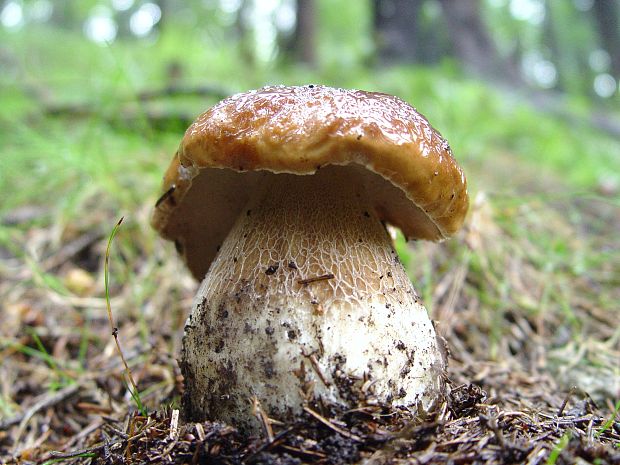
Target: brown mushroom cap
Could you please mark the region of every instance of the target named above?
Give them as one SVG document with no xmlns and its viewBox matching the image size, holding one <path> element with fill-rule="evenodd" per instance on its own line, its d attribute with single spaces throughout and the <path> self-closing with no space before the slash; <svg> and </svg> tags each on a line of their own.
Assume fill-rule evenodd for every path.
<svg viewBox="0 0 620 465">
<path fill-rule="evenodd" d="M 188 129 L 164 178 L 163 195 L 157 203 L 151 224 L 162 236 L 175 242 L 195 277 L 202 280 L 222 242 L 260 181 L 276 172 L 309 175 L 328 165 L 349 165 L 360 177 L 379 218 L 401 229 L 406 237 L 437 241 L 450 236 L 462 225 L 469 204 L 465 176 L 453 157 L 449 145 L 414 108 L 398 98 L 386 94 L 309 85 L 301 87 L 273 86 L 235 95 L 222 101 L 201 115 Z"/>
</svg>

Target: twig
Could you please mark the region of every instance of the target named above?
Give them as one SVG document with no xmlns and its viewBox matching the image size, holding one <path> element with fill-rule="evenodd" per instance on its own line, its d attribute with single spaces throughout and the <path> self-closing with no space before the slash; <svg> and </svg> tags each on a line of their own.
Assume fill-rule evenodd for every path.
<svg viewBox="0 0 620 465">
<path fill-rule="evenodd" d="M 163 459 L 171 453 L 178 443 L 178 438 L 174 438 L 172 442 L 159 454 L 155 456 L 150 458 L 149 461 L 152 463 L 156 463 Z"/>
<path fill-rule="evenodd" d="M 325 386 L 326 387 L 330 387 L 331 383 L 326 379 L 324 374 L 323 373 L 314 354 L 306 354 L 302 349 L 302 355 L 307 358 L 310 362 L 314 370 L 322 382 Z"/>
<path fill-rule="evenodd" d="M 110 437 L 108 435 L 105 430 L 101 430 L 100 434 L 103 439 L 104 462 L 109 463 L 113 462 L 112 461 L 112 454 Z"/>
<path fill-rule="evenodd" d="M 319 281 L 320 281 L 332 279 L 336 276 L 332 273 L 328 273 L 320 276 L 312 277 L 298 280 L 299 285 L 300 284 L 305 285 Z"/>
<path fill-rule="evenodd" d="M 321 459 L 324 459 L 328 457 L 326 454 L 320 452 L 308 450 L 306 450 L 295 447 L 288 445 L 284 444 L 280 446 L 281 448 L 285 450 L 301 455 L 305 455 Z"/>
<path fill-rule="evenodd" d="M 199 441 L 202 442 L 205 440 L 205 434 L 204 429 L 201 423 L 196 423 L 195 426 L 196 432 L 198 436 Z"/>
<path fill-rule="evenodd" d="M 149 123 L 153 127 L 165 127 L 173 124 L 181 126 L 188 126 L 195 118 L 195 114 L 171 111 L 165 112 L 150 110 L 140 110 L 124 107 L 120 110 L 113 113 L 102 112 L 92 108 L 88 105 L 73 105 L 55 106 L 49 107 L 44 110 L 49 116 L 70 118 L 74 119 L 97 118 L 101 119 L 111 124 L 126 127 L 136 126 L 140 122 L 144 121 Z"/>
<path fill-rule="evenodd" d="M 232 92 L 222 88 L 207 85 L 190 87 L 190 86 L 169 85 L 163 88 L 143 91 L 138 93 L 136 97 L 141 101 L 146 101 L 164 97 L 183 96 L 211 96 L 220 100 L 230 95 Z"/>
<path fill-rule="evenodd" d="M 577 390 L 577 386 L 572 386 L 565 397 L 561 405 L 556 414 L 558 417 L 562 416 L 566 406 L 570 398 Z"/>
<path fill-rule="evenodd" d="M 169 436 L 171 440 L 176 440 L 178 436 L 178 430 L 179 410 L 177 409 L 172 410 L 172 411 L 170 423 L 170 431 Z"/>
<path fill-rule="evenodd" d="M 209 96 L 215 99 L 220 100 L 232 94 L 232 91 L 211 86 L 168 86 L 163 88 L 143 91 L 135 95 L 121 96 L 113 106 L 116 110 L 112 112 L 106 112 L 97 102 L 63 103 L 57 103 L 49 102 L 49 99 L 39 97 L 44 114 L 48 116 L 80 119 L 92 117 L 102 118 L 112 123 L 129 124 L 138 121 L 146 121 L 153 126 L 164 126 L 174 122 L 185 126 L 193 121 L 195 115 L 185 113 L 163 112 L 140 107 L 136 108 L 135 101 L 144 102 L 165 97 L 188 96 Z"/>
<path fill-rule="evenodd" d="M 76 383 L 65 387 L 51 395 L 47 395 L 32 406 L 21 416 L 14 417 L 0 424 L 0 429 L 4 429 L 7 427 L 19 422 L 19 426 L 14 441 L 15 448 L 14 451 L 16 454 L 19 441 L 30 419 L 39 411 L 57 404 L 71 396 L 77 392 L 81 386 Z"/>
<path fill-rule="evenodd" d="M 105 443 L 85 449 L 81 449 L 66 453 L 62 453 L 57 451 L 50 451 L 49 454 L 52 457 L 58 459 L 64 459 L 76 457 L 96 452 L 107 447 L 108 447 L 109 443 Z"/>
<path fill-rule="evenodd" d="M 109 422 L 112 421 L 117 421 L 108 417 L 102 417 L 104 418 L 106 422 L 103 426 L 118 436 L 123 439 L 127 439 L 129 438 L 128 434 L 124 431 L 114 426 Z"/>
<path fill-rule="evenodd" d="M 335 425 L 329 420 L 325 418 L 318 413 L 307 406 L 304 406 L 303 408 L 305 412 L 306 412 L 325 425 L 339 434 L 357 442 L 364 442 L 360 437 L 341 428 Z"/>
<path fill-rule="evenodd" d="M 269 450 L 276 446 L 280 441 L 292 431 L 297 427 L 294 425 L 283 430 L 281 431 L 273 438 L 275 439 L 271 442 L 264 442 L 255 450 L 249 455 L 243 458 L 244 463 L 251 463 L 257 455 L 266 450 Z"/>
<path fill-rule="evenodd" d="M 480 420 L 492 431 L 496 438 L 499 446 L 503 449 L 506 449 L 506 443 L 497 423 L 497 417 L 493 415 L 488 415 L 479 414 Z"/>
<path fill-rule="evenodd" d="M 251 398 L 253 414 L 260 422 L 264 432 L 267 437 L 268 443 L 272 443 L 274 439 L 274 435 L 270 420 L 266 413 L 263 410 L 257 397 L 255 396 Z"/>
<path fill-rule="evenodd" d="M 74 444 L 79 440 L 86 437 L 96 430 L 103 426 L 105 423 L 99 416 L 98 418 L 89 424 L 89 425 L 82 429 L 76 434 L 69 439 L 69 441 L 64 444 L 61 448 L 62 451 L 66 450 Z"/>
<path fill-rule="evenodd" d="M 133 445 L 134 441 L 145 435 L 149 430 L 149 428 L 152 424 L 151 417 L 138 415 L 132 415 L 127 420 L 128 437 L 126 446 L 124 450 L 124 454 L 125 460 L 129 463 L 131 463 L 131 458 Z M 138 431 L 136 433 L 136 422 L 139 420 L 145 420 L 142 425 L 137 427 Z"/>
<path fill-rule="evenodd" d="M 131 441 L 139 438 L 145 435 L 146 431 L 146 427 L 133 436 L 129 436 L 125 435 L 120 440 L 112 441 L 104 440 L 104 442 L 98 445 L 88 448 L 65 453 L 57 451 L 50 451 L 49 454 L 51 457 L 58 458 L 70 458 L 79 456 L 84 454 L 93 453 L 98 451 L 102 449 L 111 449 L 115 446 L 122 444 L 123 440 Z M 102 431 L 102 435 L 106 432 Z"/>
<path fill-rule="evenodd" d="M 100 239 L 104 235 L 99 231 L 92 231 L 78 237 L 65 245 L 56 253 L 43 261 L 42 265 L 42 269 L 47 272 L 61 265 Z"/>
</svg>

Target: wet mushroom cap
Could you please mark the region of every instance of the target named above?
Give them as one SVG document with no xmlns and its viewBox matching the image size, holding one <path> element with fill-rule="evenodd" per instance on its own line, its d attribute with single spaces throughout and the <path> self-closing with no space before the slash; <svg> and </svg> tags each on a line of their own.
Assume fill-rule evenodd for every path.
<svg viewBox="0 0 620 465">
<path fill-rule="evenodd" d="M 413 107 L 396 97 L 380 93 L 315 86 L 286 87 L 272 86 L 232 96 L 222 101 L 198 117 L 188 129 L 164 178 L 163 194 L 157 203 L 151 224 L 164 237 L 174 241 L 194 276 L 199 280 L 204 277 L 221 244 L 258 185 L 265 182 L 275 173 L 310 175 L 327 165 L 348 165 L 352 176 L 359 176 L 380 219 L 401 229 L 408 239 L 441 240 L 450 236 L 462 225 L 469 204 L 465 176 L 453 157 L 448 143 Z"/>
</svg>

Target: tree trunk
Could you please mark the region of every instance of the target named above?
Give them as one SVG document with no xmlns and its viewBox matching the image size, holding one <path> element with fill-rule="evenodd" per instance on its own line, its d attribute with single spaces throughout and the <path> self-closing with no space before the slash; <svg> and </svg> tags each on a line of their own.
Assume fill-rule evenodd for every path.
<svg viewBox="0 0 620 465">
<path fill-rule="evenodd" d="M 67 30 L 77 30 L 79 27 L 79 16 L 75 10 L 75 7 L 73 3 L 67 0 L 59 0 L 54 3 L 54 7 L 52 10 L 52 15 L 49 21 L 54 25 Z"/>
<path fill-rule="evenodd" d="M 379 60 L 384 63 L 405 62 L 419 62 L 425 45 L 421 39 L 419 17 L 424 0 L 373 0 L 373 12 Z"/>
<path fill-rule="evenodd" d="M 609 53 L 611 60 L 611 71 L 616 77 L 620 77 L 620 31 L 618 2 L 613 0 L 595 0 L 593 4 L 593 11 L 602 47 Z"/>
<path fill-rule="evenodd" d="M 256 59 L 254 47 L 254 38 L 246 23 L 247 19 L 247 12 L 251 5 L 248 0 L 242 0 L 237 11 L 234 26 L 234 32 L 236 37 L 243 63 L 251 69 L 256 65 Z"/>
<path fill-rule="evenodd" d="M 314 67 L 317 61 L 316 49 L 317 25 L 317 9 L 315 0 L 297 0 L 295 15 L 296 20 L 294 30 L 290 34 L 280 31 L 279 46 L 284 55 L 294 60 L 308 65 Z"/>
<path fill-rule="evenodd" d="M 296 7 L 296 24 L 293 39 L 292 49 L 296 58 L 301 62 L 314 67 L 316 64 L 316 4 L 315 0 L 297 0 Z"/>
<path fill-rule="evenodd" d="M 500 56 L 480 15 L 480 9 L 479 0 L 439 0 L 441 5 L 448 28 L 453 49 L 455 54 L 463 64 L 465 68 L 477 74 L 494 79 L 515 83 L 521 83 L 522 81 L 517 65 L 509 60 Z"/>
</svg>

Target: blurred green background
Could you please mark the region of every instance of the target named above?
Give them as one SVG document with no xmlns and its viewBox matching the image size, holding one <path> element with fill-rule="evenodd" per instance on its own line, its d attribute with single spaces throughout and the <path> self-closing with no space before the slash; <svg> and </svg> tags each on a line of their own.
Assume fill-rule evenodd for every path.
<svg viewBox="0 0 620 465">
<path fill-rule="evenodd" d="M 318 83 L 394 93 L 413 104 L 446 136 L 460 162 L 482 172 L 469 178 L 473 187 L 484 181 L 486 189 L 511 190 L 514 164 L 522 166 L 526 176 L 542 177 L 547 170 L 575 188 L 617 193 L 619 183 L 620 93 L 620 52 L 619 1 L 447 0 L 219 0 L 1 0 L 0 7 L 0 130 L 2 211 L 24 203 L 52 197 L 64 204 L 81 187 L 102 186 L 120 199 L 153 195 L 151 190 L 134 191 L 132 186 L 141 175 L 157 179 L 187 124 L 212 103 L 229 94 L 268 84 Z"/>
</svg>

